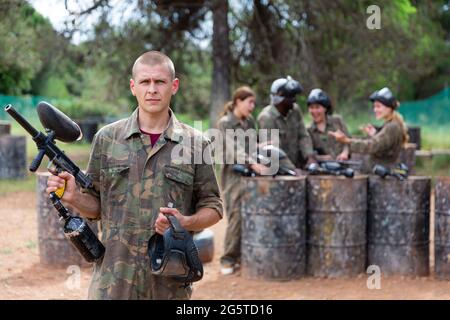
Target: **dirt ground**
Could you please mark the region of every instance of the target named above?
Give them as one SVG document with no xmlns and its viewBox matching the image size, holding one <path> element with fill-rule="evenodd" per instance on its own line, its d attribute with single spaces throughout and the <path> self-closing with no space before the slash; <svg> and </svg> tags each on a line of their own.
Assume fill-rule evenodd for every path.
<svg viewBox="0 0 450 320">
<path fill-rule="evenodd" d="M 358 277 L 349 279 L 317 279 L 308 277 L 295 281 L 281 282 L 246 279 L 239 274 L 224 276 L 220 274 L 218 261 L 222 251 L 226 219 L 211 228 L 215 234 L 215 254 L 213 262 L 205 264 L 205 277 L 194 286 L 193 299 L 381 299 L 450 299 L 450 281 L 436 280 L 432 273 L 429 277 L 415 278 L 393 277 L 381 277 L 381 289 L 367 289 L 367 275 L 363 274 Z M 45 266 L 40 264 L 37 239 L 36 195 L 32 193 L 21 192 L 10 194 L 6 197 L 0 197 L 0 299 L 85 299 L 91 272 L 90 268 L 83 268 L 79 279 L 81 284 L 79 288 L 73 285 L 74 276 L 71 270 L 66 268 Z"/>
</svg>

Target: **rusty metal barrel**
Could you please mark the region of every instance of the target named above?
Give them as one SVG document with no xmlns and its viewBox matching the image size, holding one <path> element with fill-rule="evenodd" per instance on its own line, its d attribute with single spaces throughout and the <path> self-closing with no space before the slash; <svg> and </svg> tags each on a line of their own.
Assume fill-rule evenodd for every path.
<svg viewBox="0 0 450 320">
<path fill-rule="evenodd" d="M 6 135 L 10 135 L 11 129 L 11 125 L 8 121 L 0 120 L 0 136 Z"/>
<path fill-rule="evenodd" d="M 436 177 L 435 196 L 435 276 L 438 278 L 450 280 L 450 177 Z"/>
<path fill-rule="evenodd" d="M 367 175 L 358 175 L 352 178 L 329 176 L 308 176 L 307 183 L 307 274 L 318 277 L 348 277 L 357 275 L 365 271 L 366 257 L 366 228 L 367 206 Z"/>
<path fill-rule="evenodd" d="M 59 266 L 67 266 L 71 265 L 86 266 L 90 265 L 72 245 L 70 241 L 65 238 L 63 231 L 63 227 L 59 219 L 58 213 L 50 201 L 48 195 L 45 191 L 50 173 L 44 172 L 37 172 L 37 200 L 38 238 L 38 242 L 40 261 L 42 264 Z M 86 221 L 94 233 L 98 233 L 97 223 L 91 223 Z M 80 216 L 76 211 L 70 210 L 73 216 Z"/>
<path fill-rule="evenodd" d="M 198 254 L 200 259 L 202 263 L 207 263 L 212 261 L 214 256 L 214 233 L 211 229 L 207 228 L 199 232 L 194 232 L 193 240 L 198 250 Z"/>
<path fill-rule="evenodd" d="M 402 148 L 399 157 L 399 162 L 401 162 L 407 165 L 409 169 L 409 174 L 411 175 L 415 173 L 416 157 L 415 153 L 417 148 L 417 145 L 413 143 L 406 143 Z"/>
<path fill-rule="evenodd" d="M 409 176 L 407 180 L 400 181 L 393 177 L 381 178 L 377 176 L 369 176 L 368 232 L 368 264 L 379 266 L 383 275 L 397 274 L 411 276 L 425 276 L 429 274 L 429 226 L 431 181 L 430 177 Z"/>
<path fill-rule="evenodd" d="M 415 126 L 408 126 L 408 128 L 409 142 L 412 143 L 416 144 L 416 149 L 419 150 L 421 149 L 421 127 Z"/>
<path fill-rule="evenodd" d="M 0 179 L 4 178 L 9 179 L 13 179 L 17 178 L 20 179 L 25 178 L 26 174 L 26 140 L 25 136 L 4 135 L 0 135 Z"/>
<path fill-rule="evenodd" d="M 256 278 L 268 280 L 289 280 L 299 278 L 305 274 L 306 241 L 305 230 L 306 206 L 306 176 L 277 176 L 275 177 L 259 177 L 243 178 L 243 189 L 246 193 L 243 197 L 241 211 L 242 218 L 241 233 L 241 249 L 242 275 L 248 278 Z"/>
</svg>

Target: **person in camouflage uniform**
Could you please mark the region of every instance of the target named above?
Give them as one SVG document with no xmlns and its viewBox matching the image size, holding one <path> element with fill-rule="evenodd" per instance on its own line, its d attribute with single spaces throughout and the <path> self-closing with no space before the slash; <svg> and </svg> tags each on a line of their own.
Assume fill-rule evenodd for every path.
<svg viewBox="0 0 450 320">
<path fill-rule="evenodd" d="M 338 142 L 333 138 L 328 135 L 329 131 L 341 130 L 346 136 L 349 136 L 348 130 L 342 118 L 337 115 L 333 115 L 333 106 L 329 97 L 323 90 L 316 88 L 311 91 L 308 97 L 307 102 L 308 108 L 313 120 L 313 122 L 307 129 L 312 141 L 314 151 L 321 156 L 329 156 L 331 160 L 349 160 L 349 146 Z"/>
<path fill-rule="evenodd" d="M 290 161 L 298 168 L 302 167 L 307 163 L 315 162 L 313 152 L 311 139 L 305 127 L 302 114 L 300 108 L 295 102 L 295 96 L 303 91 L 301 85 L 289 76 L 286 78 L 281 78 L 274 81 L 271 87 L 271 104 L 267 106 L 262 110 L 257 119 L 259 129 L 279 129 L 279 134 L 280 148 L 286 153 Z M 264 144 L 264 141 L 259 142 Z"/>
<path fill-rule="evenodd" d="M 369 98 L 373 103 L 374 112 L 377 119 L 383 119 L 384 123 L 380 130 L 375 129 L 372 125 L 365 126 L 364 131 L 369 135 L 369 139 L 357 139 L 347 137 L 342 131 L 338 130 L 334 132 L 330 131 L 329 134 L 334 137 L 338 142 L 346 144 L 350 146 L 350 151 L 370 155 L 369 162 L 364 168 L 365 173 L 370 173 L 375 164 L 379 164 L 388 167 L 392 167 L 398 163 L 401 150 L 404 145 L 408 140 L 408 135 L 406 126 L 401 115 L 396 110 L 400 105 L 397 99 L 393 95 L 390 89 L 386 87 L 382 89 L 375 91 Z"/>
<path fill-rule="evenodd" d="M 217 124 L 224 138 L 226 156 L 229 150 L 233 159 L 228 159 L 222 167 L 221 174 L 221 187 L 228 221 L 225 238 L 224 248 L 224 252 L 221 258 L 221 272 L 225 275 L 231 274 L 240 266 L 241 246 L 241 200 L 244 190 L 241 190 L 241 175 L 233 171 L 233 164 L 237 162 L 237 155 L 243 156 L 246 163 L 255 171 L 260 172 L 264 169 L 262 164 L 255 163 L 257 159 L 253 159 L 253 163 L 249 163 L 253 155 L 248 154 L 249 150 L 248 146 L 239 144 L 245 141 L 226 136 L 231 133 L 234 133 L 240 129 L 245 131 L 251 129 L 256 130 L 256 124 L 251 114 L 254 109 L 256 96 L 251 88 L 244 86 L 235 90 L 233 94 L 232 100 L 225 104 L 224 110 Z"/>
<path fill-rule="evenodd" d="M 218 222 L 222 216 L 222 203 L 211 159 L 206 159 L 200 164 L 182 161 L 172 154 L 191 155 L 195 152 L 203 152 L 209 143 L 201 133 L 178 121 L 169 107 L 172 95 L 177 92 L 179 83 L 171 60 L 159 51 L 149 51 L 140 56 L 134 64 L 130 88 L 139 105 L 130 117 L 105 126 L 95 135 L 88 165 L 87 173 L 94 181 L 94 191 L 78 191 L 73 177 L 66 171 L 49 179 L 47 192 L 51 192 L 67 183 L 63 200 L 74 207 L 84 216 L 92 220 L 101 219 L 102 241 L 106 249 L 103 259 L 95 264 L 88 299 L 190 299 L 192 286 L 182 284 L 165 277 L 152 275 L 148 253 L 148 241 L 155 232 L 162 234 L 169 226 L 167 214 L 174 215 L 185 229 L 192 231 L 201 230 Z"/>
</svg>

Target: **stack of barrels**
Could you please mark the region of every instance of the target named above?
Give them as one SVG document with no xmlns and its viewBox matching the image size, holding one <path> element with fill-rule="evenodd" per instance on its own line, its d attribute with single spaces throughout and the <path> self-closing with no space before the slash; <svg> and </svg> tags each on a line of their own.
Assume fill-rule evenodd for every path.
<svg viewBox="0 0 450 320">
<path fill-rule="evenodd" d="M 249 278 L 260 278 L 268 280 L 291 280 L 307 275 L 317 277 L 350 277 L 366 272 L 367 266 L 377 265 L 383 275 L 428 276 L 430 272 L 430 215 L 431 177 L 409 176 L 404 182 L 391 177 L 383 179 L 377 176 L 355 175 L 354 179 L 334 176 L 260 177 L 242 178 L 246 192 L 241 210 L 242 218 L 242 274 Z M 438 278 L 450 279 L 450 177 L 437 178 L 435 190 L 435 273 Z"/>
</svg>

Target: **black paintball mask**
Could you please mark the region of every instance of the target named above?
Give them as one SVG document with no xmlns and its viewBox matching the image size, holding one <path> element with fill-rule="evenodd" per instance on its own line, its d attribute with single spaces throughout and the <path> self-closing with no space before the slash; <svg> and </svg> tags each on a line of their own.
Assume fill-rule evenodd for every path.
<svg viewBox="0 0 450 320">
<path fill-rule="evenodd" d="M 171 215 L 166 215 L 171 226 L 161 235 L 156 233 L 149 239 L 148 246 L 148 254 L 150 258 L 151 270 L 152 274 L 168 277 L 178 282 L 185 283 L 195 282 L 201 280 L 203 276 L 203 266 L 198 254 L 198 250 L 194 242 L 191 234 L 183 228 L 175 217 Z"/>
<path fill-rule="evenodd" d="M 275 106 L 284 102 L 289 102 L 287 103 L 293 104 L 296 99 L 296 95 L 303 92 L 303 88 L 298 81 L 294 80 L 290 75 L 285 78 L 281 78 L 274 81 L 271 86 L 270 92 L 271 104 Z"/>
<path fill-rule="evenodd" d="M 308 107 L 313 104 L 317 104 L 321 105 L 327 110 L 326 113 L 328 114 L 332 114 L 332 104 L 330 99 L 326 92 L 319 88 L 314 88 L 310 93 L 307 100 L 307 105 Z"/>
<path fill-rule="evenodd" d="M 388 87 L 385 87 L 372 93 L 369 97 L 370 102 L 378 101 L 385 105 L 386 106 L 391 108 L 395 110 L 399 105 L 398 101 L 395 97 L 392 92 Z"/>
</svg>

